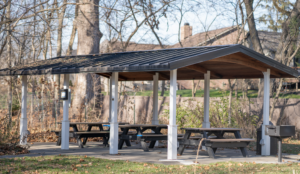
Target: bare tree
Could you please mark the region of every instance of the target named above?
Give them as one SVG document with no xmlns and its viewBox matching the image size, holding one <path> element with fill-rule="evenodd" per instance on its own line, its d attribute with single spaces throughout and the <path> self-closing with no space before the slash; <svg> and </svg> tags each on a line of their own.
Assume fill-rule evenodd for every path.
<svg viewBox="0 0 300 174">
<path fill-rule="evenodd" d="M 254 50 L 264 55 L 264 53 L 259 39 L 254 18 L 254 16 L 253 11 L 254 13 L 253 4 L 254 0 L 244 0 L 245 4 L 245 6 L 248 18 L 247 17 L 247 22 L 248 24 L 251 41 L 252 45 Z M 263 95 L 263 80 L 261 79 L 260 78 L 259 83 L 258 97 L 262 97 Z M 260 3 L 260 2 L 261 1 L 257 2 Z"/>
<path fill-rule="evenodd" d="M 12 78 L 10 75 L 7 79 L 8 85 L 8 94 L 7 101 L 8 107 L 9 126 L 8 125 L 9 130 L 11 128 L 12 114 Z M 11 31 L 11 23 L 6 23 L 7 27 L 7 37 L 8 35 L 7 41 L 8 39 L 7 48 L 7 60 L 8 68 L 11 68 L 12 66 L 12 55 L 11 48 L 12 50 Z M 6 13 L 6 20 L 10 20 L 11 18 L 11 1 L 9 0 L 7 0 Z"/>
<path fill-rule="evenodd" d="M 62 55 L 62 33 L 64 17 L 67 6 L 67 0 L 63 0 L 62 8 L 59 8 L 57 0 L 55 0 L 54 3 L 57 9 L 61 9 L 60 11 L 58 10 L 56 10 L 58 19 L 57 38 L 57 54 L 56 56 L 58 57 Z M 54 82 L 53 87 L 54 97 L 52 109 L 52 114 L 56 119 L 60 113 L 60 106 L 59 97 L 60 79 L 60 74 L 56 74 L 58 75 L 54 75 Z M 55 110 L 55 108 L 59 108 Z"/>
<path fill-rule="evenodd" d="M 276 1 L 272 1 L 274 5 L 278 11 L 287 15 L 288 16 L 286 21 L 282 23 L 282 26 L 281 41 L 278 46 L 275 56 L 275 60 L 276 60 L 286 65 L 289 65 L 292 60 L 299 50 L 299 46 L 297 43 L 297 39 L 299 35 L 300 19 L 300 1 L 298 0 L 292 5 L 292 10 L 288 11 L 279 7 Z M 278 99 L 282 85 L 283 79 L 281 78 L 278 83 L 278 87 L 277 87 L 273 102 L 271 104 L 270 115 L 269 117 L 271 118 L 274 112 L 275 106 L 278 100 Z M 280 123 L 281 121 L 282 120 L 277 121 Z"/>
<path fill-rule="evenodd" d="M 78 55 L 95 54 L 99 54 L 100 50 L 99 49 L 99 44 L 102 34 L 99 29 L 99 0 L 92 0 L 89 4 L 89 0 L 79 0 L 79 7 L 78 16 L 76 20 L 78 35 L 78 44 L 77 53 Z M 82 109 L 84 104 L 84 99 L 86 95 L 87 99 L 87 103 L 91 100 L 94 95 L 93 86 L 93 82 L 91 74 L 77 74 L 76 77 L 74 93 L 75 94 L 72 105 L 73 111 L 73 115 L 77 115 L 82 113 Z"/>
<path fill-rule="evenodd" d="M 78 15 L 78 10 L 79 8 L 78 3 L 75 8 L 75 15 L 73 23 L 72 30 L 71 34 L 68 48 L 67 55 L 71 55 L 72 53 L 73 47 L 72 49 L 74 42 L 77 30 L 76 20 Z M 78 1 L 80 0 L 76 0 L 76 3 L 80 2 Z"/>
<path fill-rule="evenodd" d="M 145 23 L 149 22 L 154 19 L 155 19 L 155 15 L 160 14 L 158 13 L 163 13 L 165 9 L 173 0 L 167 1 L 163 1 L 159 3 L 160 6 L 156 5 L 154 9 L 153 2 L 152 0 L 147 3 L 143 1 L 128 1 L 116 4 L 114 3 L 111 8 L 106 9 L 105 13 L 100 19 L 107 24 L 114 32 L 116 32 L 121 43 L 122 51 L 126 51 L 127 48 L 131 40 L 138 31 Z M 150 5 L 146 9 L 145 5 Z M 116 22 L 111 19 L 116 19 Z"/>
</svg>

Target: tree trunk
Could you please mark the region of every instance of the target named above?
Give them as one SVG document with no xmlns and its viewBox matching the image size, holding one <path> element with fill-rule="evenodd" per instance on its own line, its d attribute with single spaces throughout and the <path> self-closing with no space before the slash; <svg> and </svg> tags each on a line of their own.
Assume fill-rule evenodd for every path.
<svg viewBox="0 0 300 174">
<path fill-rule="evenodd" d="M 193 82 L 192 89 L 192 97 L 195 97 L 197 89 L 198 89 L 200 82 L 200 80 L 198 80 L 198 81 L 195 85 L 194 80 L 193 78 L 192 84 Z"/>
<path fill-rule="evenodd" d="M 231 84 L 231 80 L 229 78 L 228 80 L 229 87 L 230 89 L 229 99 L 228 103 L 229 101 L 228 106 L 228 124 L 230 127 L 231 123 L 231 115 L 232 101 L 233 87 Z"/>
<path fill-rule="evenodd" d="M 291 60 L 294 56 L 292 52 L 293 52 L 296 46 L 297 39 L 293 38 L 298 38 L 299 32 L 298 27 L 299 29 L 300 23 L 300 1 L 298 0 L 297 0 L 294 5 L 292 10 L 288 18 L 282 25 L 281 42 L 279 42 L 275 56 L 275 60 L 284 64 L 289 64 Z M 279 84 L 277 89 L 276 90 L 276 94 L 272 103 L 271 102 L 271 106 L 269 118 L 271 118 L 273 114 L 275 106 L 276 102 L 277 104 L 279 94 L 282 87 L 282 84 L 283 78 L 279 79 Z M 295 29 L 297 29 L 297 32 L 295 32 Z"/>
<path fill-rule="evenodd" d="M 248 80 L 247 79 L 243 79 L 243 99 L 248 98 Z"/>
<path fill-rule="evenodd" d="M 238 82 L 236 78 L 235 80 L 235 97 L 237 100 L 238 96 Z"/>
<path fill-rule="evenodd" d="M 257 29 L 256 31 L 256 26 L 254 18 L 253 9 L 253 0 L 244 0 L 245 5 L 246 9 L 246 11 L 248 18 L 247 20 L 249 29 L 250 37 L 253 48 L 255 51 L 260 53 L 264 55 L 262 47 L 259 39 Z M 258 86 L 259 90 L 258 93 L 258 97 L 262 97 L 263 95 L 263 83 L 261 79 L 260 78 Z"/>
<path fill-rule="evenodd" d="M 165 88 L 165 80 L 162 80 L 162 83 L 161 88 L 162 88 L 160 96 L 164 96 Z"/>
<path fill-rule="evenodd" d="M 192 81 L 192 96 L 194 99 L 195 95 L 195 91 L 194 93 L 195 90 L 194 79 Z"/>
<path fill-rule="evenodd" d="M 264 87 L 263 83 L 264 85 L 264 81 L 261 77 L 261 79 L 259 79 L 258 84 L 258 93 L 257 98 L 262 98 L 264 94 L 264 90 L 262 89 L 264 89 L 263 85 Z"/>
<path fill-rule="evenodd" d="M 12 120 L 12 78 L 10 75 L 7 79 L 8 83 L 8 95 L 7 100 L 8 118 L 9 120 L 7 129 L 8 128 L 10 131 Z M 8 23 L 8 29 L 7 33 L 8 37 L 7 50 L 7 60 L 8 68 L 11 68 L 12 66 L 12 58 L 11 53 L 12 49 L 11 32 L 11 25 L 12 24 Z M 6 18 L 9 19 L 10 19 L 11 3 L 9 0 L 7 7 L 6 8 Z"/>
<path fill-rule="evenodd" d="M 78 34 L 78 42 L 77 55 L 94 54 L 99 54 L 100 50 L 99 49 L 99 44 L 102 34 L 99 29 L 99 8 L 97 5 L 99 4 L 99 0 L 84 0 L 79 0 L 80 5 L 79 6 L 78 16 L 76 21 Z M 82 113 L 82 107 L 84 104 L 84 99 L 86 95 L 88 104 L 94 95 L 93 86 L 93 82 L 91 74 L 79 74 L 76 76 L 74 92 L 74 97 L 72 105 L 73 115 L 78 115 Z"/>
<path fill-rule="evenodd" d="M 57 10 L 58 21 L 57 38 L 57 57 L 61 56 L 62 54 L 62 32 L 64 17 L 66 9 L 67 5 L 66 7 L 67 0 L 64 0 L 63 3 L 61 10 L 62 11 Z"/>
<path fill-rule="evenodd" d="M 73 48 L 72 48 L 75 38 L 77 30 L 77 27 L 76 22 L 78 15 L 78 11 L 79 7 L 80 6 L 76 5 L 75 10 L 75 17 L 73 23 L 72 32 L 71 34 L 68 48 L 67 55 L 72 55 L 72 52 Z M 76 0 L 76 3 L 80 2 L 78 1 L 80 0 Z"/>
<path fill-rule="evenodd" d="M 291 56 L 289 55 L 292 55 L 295 48 L 297 44 L 296 45 L 297 41 L 298 40 L 293 38 L 298 38 L 299 33 L 300 19 L 300 1 L 298 0 L 297 0 L 288 18 L 282 25 L 281 42 L 279 42 L 275 56 L 275 60 L 284 64 L 287 65 L 287 58 Z"/>
<path fill-rule="evenodd" d="M 57 54 L 56 56 L 58 57 L 62 55 L 62 32 L 64 17 L 67 5 L 66 6 L 67 0 L 64 0 L 63 3 L 61 10 L 62 11 L 57 10 L 58 21 L 57 38 Z M 60 105 L 59 98 L 60 80 L 60 74 L 56 74 L 55 76 L 54 74 L 54 97 L 52 109 L 52 116 L 57 119 L 60 113 Z M 56 110 L 55 108 L 56 106 Z"/>
<path fill-rule="evenodd" d="M 258 33 L 256 29 L 256 26 L 254 18 L 253 9 L 253 0 L 244 0 L 247 14 L 248 18 L 247 20 L 249 29 L 250 37 L 254 50 L 259 53 L 264 54 L 263 51 L 258 35 Z"/>
</svg>

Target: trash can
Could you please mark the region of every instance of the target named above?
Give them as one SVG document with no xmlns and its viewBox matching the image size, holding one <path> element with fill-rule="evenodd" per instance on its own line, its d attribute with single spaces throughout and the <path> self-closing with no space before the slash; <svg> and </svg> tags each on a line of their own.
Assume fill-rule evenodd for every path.
<svg viewBox="0 0 300 174">
<path fill-rule="evenodd" d="M 270 137 L 270 155 L 277 155 L 277 151 L 278 139 L 274 137 Z M 260 128 L 257 129 L 257 137 L 256 152 L 257 155 L 261 155 L 261 146 L 260 141 L 262 137 L 262 126 L 261 124 Z M 273 125 L 272 122 L 269 122 L 269 125 Z"/>
</svg>

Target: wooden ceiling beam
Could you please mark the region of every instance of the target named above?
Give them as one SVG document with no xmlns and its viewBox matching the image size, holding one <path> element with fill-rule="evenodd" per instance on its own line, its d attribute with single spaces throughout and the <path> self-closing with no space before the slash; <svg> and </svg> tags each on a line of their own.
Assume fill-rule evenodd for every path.
<svg viewBox="0 0 300 174">
<path fill-rule="evenodd" d="M 201 67 L 203 66 L 198 65 L 194 64 L 196 65 L 191 65 L 184 68 L 186 68 L 199 72 L 205 74 L 208 72 L 206 71 L 210 71 L 211 76 L 217 77 L 218 78 L 222 78 L 222 75 L 219 74 L 213 71 L 209 70 L 206 70 L 208 69 Z"/>
<path fill-rule="evenodd" d="M 108 78 L 110 78 L 111 74 L 112 73 L 95 73 L 98 75 Z"/>
<path fill-rule="evenodd" d="M 111 73 L 96 73 L 96 74 L 109 78 L 111 78 L 109 77 L 113 74 Z M 125 81 L 129 79 L 125 77 L 119 74 L 120 75 L 118 75 L 120 80 L 125 80 Z"/>
<path fill-rule="evenodd" d="M 160 72 L 157 73 L 159 73 L 159 77 L 161 77 L 165 80 L 170 80 L 170 77 L 167 75 Z M 148 74 L 155 75 L 156 72 L 147 72 Z"/>
<path fill-rule="evenodd" d="M 219 62 L 224 62 L 237 64 L 241 65 L 258 70 L 262 72 L 266 72 L 268 68 L 268 67 L 263 66 L 259 63 L 251 60 L 246 60 L 243 58 L 236 56 L 225 56 L 227 57 L 223 57 L 215 59 L 210 60 L 210 61 Z M 271 74 L 277 77 L 281 77 L 281 74 L 278 73 L 274 71 L 270 71 Z"/>
<path fill-rule="evenodd" d="M 129 79 L 127 77 L 120 75 L 120 72 L 119 75 L 118 75 L 120 80 L 128 81 L 127 80 Z"/>
<path fill-rule="evenodd" d="M 160 76 L 166 80 L 170 80 L 170 76 L 161 72 L 159 72 L 159 76 Z"/>
</svg>

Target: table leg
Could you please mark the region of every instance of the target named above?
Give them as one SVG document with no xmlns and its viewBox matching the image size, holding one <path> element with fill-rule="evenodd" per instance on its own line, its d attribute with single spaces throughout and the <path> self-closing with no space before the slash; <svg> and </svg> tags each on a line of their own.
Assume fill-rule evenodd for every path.
<svg viewBox="0 0 300 174">
<path fill-rule="evenodd" d="M 154 146 L 156 142 L 156 140 L 154 140 L 150 142 L 149 148 L 154 148 Z"/>
<path fill-rule="evenodd" d="M 56 144 L 58 146 L 62 145 L 61 144 L 61 131 L 57 133 L 54 134 L 56 134 L 58 138 Z"/>
<path fill-rule="evenodd" d="M 242 153 L 243 157 L 248 157 L 248 155 L 247 151 L 245 147 L 240 147 L 240 149 Z"/>
<path fill-rule="evenodd" d="M 72 125 L 72 127 L 74 132 L 78 132 L 78 129 L 76 124 Z M 77 143 L 78 143 L 78 139 L 79 138 L 75 137 Z"/>
<path fill-rule="evenodd" d="M 216 153 L 217 149 L 218 148 L 212 148 L 214 153 Z"/>
<path fill-rule="evenodd" d="M 88 137 L 85 137 L 83 140 L 83 145 L 86 145 L 86 143 L 88 139 Z M 88 130 L 88 132 L 91 131 L 91 130 L 93 126 L 89 125 L 88 126 L 87 132 Z"/>
<path fill-rule="evenodd" d="M 188 141 L 189 137 L 190 139 L 191 132 L 187 131 L 186 131 L 184 136 L 181 142 L 180 140 L 179 142 L 180 146 L 179 144 L 178 154 L 181 155 L 182 155 L 186 145 L 183 144 L 187 141 Z"/>
<path fill-rule="evenodd" d="M 152 129 L 156 135 L 157 134 L 160 134 L 161 130 L 161 129 L 162 128 L 158 127 L 155 129 L 154 130 Z M 150 143 L 149 148 L 154 148 L 154 146 L 156 142 L 156 140 L 152 140 Z"/>
<path fill-rule="evenodd" d="M 77 141 L 79 148 L 83 148 L 83 144 L 80 137 L 77 137 Z"/>
<path fill-rule="evenodd" d="M 108 144 L 109 136 L 108 137 L 106 136 L 101 137 L 103 138 L 103 145 L 106 146 L 104 147 L 109 146 Z M 100 131 L 104 131 L 103 125 L 102 124 L 98 126 L 98 127 Z M 109 131 L 109 128 L 106 130 Z"/>
<path fill-rule="evenodd" d="M 124 139 L 122 138 L 119 140 L 118 149 L 122 149 L 124 143 Z M 124 131 L 123 129 L 122 135 L 128 135 L 129 128 L 128 130 L 128 128 L 124 128 Z"/>
<path fill-rule="evenodd" d="M 243 156 L 244 157 L 248 157 L 248 153 L 246 147 L 240 147 L 241 152 Z M 241 138 L 240 131 L 235 131 L 234 134 L 237 139 Z"/>
<path fill-rule="evenodd" d="M 78 132 L 78 130 L 77 125 L 72 125 L 73 130 L 74 132 Z"/>
<path fill-rule="evenodd" d="M 209 136 L 214 133 L 210 132 L 203 131 L 203 138 L 208 139 L 209 139 Z M 206 148 L 205 141 L 203 141 L 202 144 L 202 149 L 203 147 L 204 145 L 204 150 Z"/>
<path fill-rule="evenodd" d="M 59 135 L 57 141 L 56 145 L 59 146 L 61 145 L 61 135 Z"/>
<path fill-rule="evenodd" d="M 205 147 L 207 148 L 207 151 L 209 155 L 209 157 L 214 159 L 215 158 L 215 154 L 213 148 L 209 147 Z"/>
<path fill-rule="evenodd" d="M 222 137 L 224 137 L 225 131 L 222 131 L 221 134 Z"/>
<path fill-rule="evenodd" d="M 83 145 L 86 145 L 86 143 L 88 139 L 88 137 L 85 137 L 83 140 Z"/>
<path fill-rule="evenodd" d="M 217 139 L 224 139 L 223 135 L 225 134 L 221 132 L 213 132 L 213 134 L 217 136 Z"/>
<path fill-rule="evenodd" d="M 108 143 L 109 137 L 110 136 L 103 136 L 103 144 L 105 147 L 110 145 Z"/>
<path fill-rule="evenodd" d="M 131 145 L 130 140 L 125 140 L 125 143 L 127 147 L 130 147 Z"/>
</svg>

